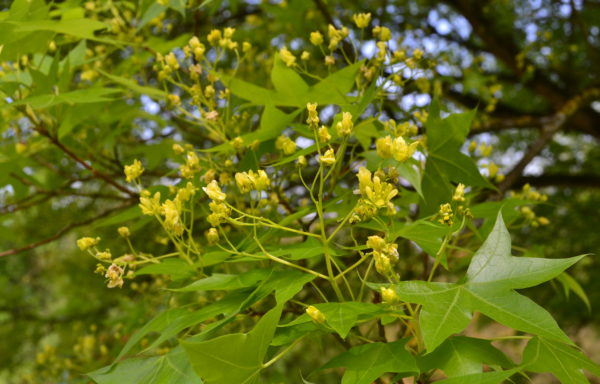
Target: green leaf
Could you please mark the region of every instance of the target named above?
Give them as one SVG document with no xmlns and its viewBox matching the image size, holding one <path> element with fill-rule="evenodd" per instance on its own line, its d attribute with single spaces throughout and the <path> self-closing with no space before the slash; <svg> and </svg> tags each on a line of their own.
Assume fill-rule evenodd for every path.
<svg viewBox="0 0 600 384">
<path fill-rule="evenodd" d="M 155 264 L 150 264 L 136 271 L 135 276 L 148 275 L 153 275 L 162 274 L 171 276 L 175 280 L 189 277 L 195 273 L 195 269 L 188 263 L 178 258 L 170 258 Z"/>
<path fill-rule="evenodd" d="M 315 102 L 321 105 L 334 104 L 342 105 L 348 104 L 351 99 L 347 95 L 353 88 L 356 74 L 363 62 L 359 61 L 332 74 L 306 90 L 299 81 L 305 82 L 297 75 L 291 75 L 291 80 L 286 80 L 284 75 L 290 73 L 291 69 L 285 68 L 276 63 L 274 67 L 275 73 L 273 80 L 277 90 L 270 90 L 236 78 L 220 73 L 220 77 L 234 94 L 257 105 L 270 105 L 304 108 L 308 102 Z M 296 95 L 283 88 L 289 85 L 303 93 Z"/>
<path fill-rule="evenodd" d="M 346 338 L 351 328 L 353 328 L 357 323 L 360 317 L 364 318 L 363 314 L 369 317 L 381 312 L 381 308 L 375 304 L 356 302 L 345 302 L 335 303 L 331 302 L 329 303 L 318 304 L 314 306 L 317 308 L 325 315 L 326 323 L 343 338 Z"/>
<path fill-rule="evenodd" d="M 451 335 L 462 331 L 470 323 L 472 310 L 468 295 L 465 291 L 464 287 L 453 284 L 439 283 L 429 283 L 422 281 L 399 282 L 395 287 L 400 299 L 423 305 L 419 321 L 427 351 L 432 352 Z"/>
<path fill-rule="evenodd" d="M 512 367 L 515 364 L 507 358 L 502 352 L 494 347 L 490 341 L 462 336 L 456 336 L 448 339 L 438 348 L 433 352 L 420 357 L 417 361 L 422 373 L 436 369 L 442 369 L 447 377 L 462 376 L 482 372 L 484 364 L 490 366 Z"/>
<path fill-rule="evenodd" d="M 537 285 L 558 275 L 582 257 L 553 260 L 510 256 L 510 236 L 499 213 L 494 228 L 484 243 L 474 256 L 468 269 L 466 283 L 458 284 L 413 281 L 401 282 L 395 285 L 397 293 L 402 300 L 424 305 L 419 319 L 424 341 L 427 349 L 430 353 L 452 334 L 462 331 L 468 324 L 472 312 L 478 311 L 500 323 L 516 329 L 566 343 L 572 343 L 548 312 L 526 297 L 519 294 L 513 290 Z"/>
<path fill-rule="evenodd" d="M 565 272 L 561 273 L 556 279 L 563 285 L 567 298 L 569 297 L 569 292 L 572 291 L 583 301 L 587 308 L 589 313 L 591 310 L 591 305 L 588 297 L 586 293 L 579 283 L 575 279 Z"/>
<path fill-rule="evenodd" d="M 157 88 L 139 85 L 135 80 L 122 77 L 110 74 L 104 71 L 99 69 L 98 72 L 109 79 L 116 83 L 125 87 L 137 93 L 159 99 L 163 99 L 167 97 L 167 93 Z"/>
<path fill-rule="evenodd" d="M 65 103 L 70 104 L 93 103 L 104 102 L 113 100 L 110 96 L 121 92 L 121 90 L 113 88 L 87 88 L 89 89 L 84 89 L 67 92 L 59 94 L 51 94 L 28 97 L 22 100 L 19 100 L 6 105 L 9 106 L 15 106 L 28 104 L 35 109 L 42 109 Z"/>
<path fill-rule="evenodd" d="M 49 20 L 21 21 L 16 23 L 16 33 L 22 33 L 40 31 L 48 31 L 70 35 L 84 39 L 96 40 L 94 32 L 98 30 L 105 29 L 107 25 L 99 21 L 91 19 L 64 19 L 62 20 Z"/>
<path fill-rule="evenodd" d="M 434 383 L 445 384 L 498 384 L 503 382 L 518 371 L 514 368 L 513 370 L 501 371 L 478 373 L 455 377 L 443 380 L 437 381 Z"/>
<path fill-rule="evenodd" d="M 388 343 L 374 343 L 366 344 L 354 347 L 343 353 L 335 357 L 319 369 L 324 369 L 342 367 L 346 368 L 342 381 L 343 384 L 370 384 L 385 373 L 419 372 L 414 357 L 405 349 L 406 339 Z"/>
<path fill-rule="evenodd" d="M 491 286 L 485 287 L 481 286 L 479 287 L 475 286 L 469 290 L 473 310 L 477 310 L 504 325 L 526 332 L 543 336 L 567 343 L 571 343 L 570 339 L 565 335 L 551 315 L 543 308 L 528 298 L 519 294 L 514 291 L 503 291 Z"/>
<path fill-rule="evenodd" d="M 225 335 L 207 341 L 197 342 L 183 341 L 182 345 L 187 354 L 194 369 L 198 375 L 211 384 L 252 383 L 257 382 L 259 373 L 263 367 L 263 361 L 281 314 L 282 306 L 277 306 L 262 317 L 251 332 L 244 334 L 239 333 Z"/>
<path fill-rule="evenodd" d="M 298 73 L 284 64 L 281 59 L 279 54 L 275 54 L 274 63 L 271 73 L 271 80 L 280 97 L 289 99 L 291 103 L 295 103 L 293 100 L 299 98 L 305 100 L 309 91 L 309 87 Z"/>
<path fill-rule="evenodd" d="M 182 288 L 172 289 L 173 291 L 186 292 L 192 291 L 231 290 L 250 287 L 255 285 L 260 281 L 268 277 L 272 271 L 263 269 L 257 269 L 236 275 L 230 274 L 222 274 L 216 273 L 206 278 L 198 280 Z"/>
<path fill-rule="evenodd" d="M 392 241 L 399 237 L 405 238 L 413 241 L 427 253 L 433 256 L 438 252 L 441 246 L 443 236 L 447 233 L 447 227 L 442 226 L 427 220 L 418 220 L 412 223 L 394 228 L 390 231 L 390 237 Z"/>
<path fill-rule="evenodd" d="M 585 256 L 580 256 L 563 259 L 551 259 L 524 257 L 511 257 L 511 241 L 510 236 L 503 221 L 501 213 L 499 213 L 494 228 L 486 240 L 473 257 L 467 272 L 467 278 L 470 283 L 493 283 L 495 289 L 520 289 L 538 285 L 555 277 Z"/>
<path fill-rule="evenodd" d="M 483 177 L 472 159 L 461 152 L 460 148 L 466 137 L 475 114 L 475 110 L 459 114 L 453 114 L 444 119 L 441 118 L 439 102 L 434 99 L 431 104 L 426 126 L 428 153 L 423 181 L 423 187 L 424 203 L 423 216 L 431 215 L 439 209 L 439 205 L 450 200 L 454 188 L 449 182 L 460 183 L 471 186 L 494 188 L 492 184 Z"/>
<path fill-rule="evenodd" d="M 187 356 L 181 347 L 177 347 L 171 351 L 161 356 L 127 359 L 113 366 L 108 366 L 87 374 L 98 384 L 119 384 L 126 383 L 149 384 L 202 384 L 202 381 L 193 370 Z"/>
<path fill-rule="evenodd" d="M 583 383 L 589 383 L 581 370 L 586 370 L 600 378 L 600 366 L 589 359 L 576 349 L 569 345 L 543 338 L 535 337 L 529 341 L 523 353 L 523 365 L 525 370 L 539 373 L 550 372 L 563 383 L 576 384 Z"/>
</svg>

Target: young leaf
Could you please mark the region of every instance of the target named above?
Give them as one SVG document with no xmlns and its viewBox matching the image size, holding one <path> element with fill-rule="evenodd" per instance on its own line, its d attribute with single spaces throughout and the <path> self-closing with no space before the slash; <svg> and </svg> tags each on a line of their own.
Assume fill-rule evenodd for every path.
<svg viewBox="0 0 600 384">
<path fill-rule="evenodd" d="M 193 370 L 191 365 L 186 355 L 181 347 L 177 347 L 166 354 L 161 356 L 127 359 L 113 366 L 104 367 L 88 374 L 97 384 L 119 384 L 126 383 L 149 384 L 199 384 L 203 383 Z"/>
<path fill-rule="evenodd" d="M 206 341 L 198 342 L 182 342 L 182 345 L 188 356 L 194 369 L 198 375 L 211 384 L 254 383 L 258 381 L 258 375 L 263 367 L 263 361 L 270 342 L 273 337 L 283 306 L 277 306 L 262 317 L 251 332 L 244 334 L 229 334 Z"/>
<path fill-rule="evenodd" d="M 510 256 L 510 236 L 499 213 L 495 227 L 482 246 L 473 258 L 467 272 L 467 282 L 462 284 L 434 283 L 418 281 L 409 281 L 396 284 L 396 291 L 402 300 L 423 305 L 420 321 L 424 342 L 430 353 L 452 334 L 462 331 L 468 324 L 471 312 L 478 311 L 509 327 L 566 343 L 572 343 L 548 312 L 526 297 L 519 294 L 513 290 L 537 285 L 558 275 L 582 257 L 553 260 Z M 537 270 L 526 269 L 535 267 Z"/>
<path fill-rule="evenodd" d="M 490 341 L 462 336 L 456 336 L 448 339 L 438 348 L 433 352 L 420 357 L 417 362 L 422 372 L 426 372 L 435 369 L 441 369 L 449 377 L 461 376 L 483 372 L 483 365 L 509 367 L 515 365 L 502 352 L 494 347 Z"/>
<path fill-rule="evenodd" d="M 535 337 L 529 341 L 523 353 L 523 365 L 525 370 L 539 373 L 550 372 L 563 383 L 582 384 L 590 383 L 581 370 L 585 370 L 599 377 L 600 377 L 600 365 L 595 363 L 585 356 L 579 351 L 569 345 L 539 337 Z"/>
<path fill-rule="evenodd" d="M 339 367 L 344 367 L 346 368 L 342 381 L 343 384 L 370 384 L 382 375 L 389 372 L 391 373 L 410 372 L 418 373 L 419 369 L 414 358 L 405 348 L 406 340 L 399 340 L 399 341 L 387 343 L 374 343 L 366 344 L 354 347 L 343 353 L 335 357 L 319 369 L 325 369 Z"/>
</svg>

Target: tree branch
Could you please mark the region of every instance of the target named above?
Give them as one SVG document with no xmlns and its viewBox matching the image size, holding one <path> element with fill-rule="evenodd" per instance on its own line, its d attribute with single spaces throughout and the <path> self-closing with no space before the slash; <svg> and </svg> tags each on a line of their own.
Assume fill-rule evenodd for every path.
<svg viewBox="0 0 600 384">
<path fill-rule="evenodd" d="M 59 231 L 53 235 L 47 238 L 28 244 L 24 246 L 7 250 L 0 253 L 0 257 L 12 255 L 24 252 L 38 247 L 56 240 L 60 238 L 66 234 L 74 228 L 84 226 L 118 211 L 133 205 L 130 203 L 108 210 L 98 215 L 88 219 L 82 221 L 74 222 L 64 227 Z"/>
</svg>

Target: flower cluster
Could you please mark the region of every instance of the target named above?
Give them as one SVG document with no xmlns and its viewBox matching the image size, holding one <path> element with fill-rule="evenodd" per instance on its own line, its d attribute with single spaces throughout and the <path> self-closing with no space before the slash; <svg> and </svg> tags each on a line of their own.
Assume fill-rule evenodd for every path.
<svg viewBox="0 0 600 384">
<path fill-rule="evenodd" d="M 372 249 L 372 253 L 375 263 L 375 267 L 378 273 L 387 276 L 392 272 L 392 266 L 398 262 L 399 258 L 398 250 L 397 249 L 398 245 L 394 243 L 389 243 L 379 236 L 369 236 L 367 242 L 367 247 Z"/>
</svg>

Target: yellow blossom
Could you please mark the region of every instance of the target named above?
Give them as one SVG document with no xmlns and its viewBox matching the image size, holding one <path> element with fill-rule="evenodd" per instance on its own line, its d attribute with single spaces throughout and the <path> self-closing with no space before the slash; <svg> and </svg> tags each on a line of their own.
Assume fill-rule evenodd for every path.
<svg viewBox="0 0 600 384">
<path fill-rule="evenodd" d="M 179 144 L 173 144 L 172 146 L 172 150 L 177 154 L 179 155 L 183 153 L 185 151 L 183 147 Z"/>
<path fill-rule="evenodd" d="M 323 126 L 320 127 L 318 131 L 318 135 L 319 141 L 325 143 L 331 140 L 331 136 L 327 127 L 323 125 Z"/>
<path fill-rule="evenodd" d="M 121 288 L 124 282 L 122 278 L 123 273 L 124 269 L 115 264 L 111 264 L 111 265 L 106 272 L 105 277 L 109 280 L 107 285 L 109 289 L 110 288 L 118 287 Z"/>
<path fill-rule="evenodd" d="M 177 58 L 173 52 L 170 52 L 170 53 L 166 55 L 164 59 L 166 64 L 171 70 L 175 70 L 179 69 L 179 64 Z"/>
<path fill-rule="evenodd" d="M 393 158 L 399 162 L 403 162 L 411 158 L 415 151 L 419 143 L 420 142 L 416 141 L 408 145 L 405 140 L 401 137 L 397 137 L 397 138 L 393 140 L 391 152 L 392 151 Z"/>
<path fill-rule="evenodd" d="M 296 150 L 296 143 L 288 137 L 282 135 L 277 138 L 275 144 L 276 149 L 277 149 L 284 153 L 284 155 L 289 155 L 293 154 Z"/>
<path fill-rule="evenodd" d="M 207 186 L 202 188 L 204 192 L 208 195 L 209 198 L 217 202 L 221 202 L 225 201 L 226 197 L 226 194 L 222 192 L 216 180 L 212 180 Z"/>
<path fill-rule="evenodd" d="M 376 151 L 379 157 L 383 159 L 387 159 L 392 157 L 392 153 L 393 143 L 392 137 L 388 135 L 389 136 L 387 136 L 383 138 L 378 138 L 376 141 Z"/>
<path fill-rule="evenodd" d="M 208 35 L 207 38 L 208 42 L 212 45 L 215 46 L 218 44 L 222 37 L 221 36 L 221 31 L 217 29 L 213 29 Z"/>
<path fill-rule="evenodd" d="M 285 47 L 279 50 L 279 52 L 281 60 L 287 65 L 285 66 L 291 67 L 295 65 L 296 61 L 296 57 Z"/>
<path fill-rule="evenodd" d="M 414 49 L 412 54 L 413 56 L 416 60 L 420 60 L 423 56 L 423 51 L 421 49 L 417 48 L 415 49 Z"/>
<path fill-rule="evenodd" d="M 463 202 L 465 201 L 464 194 L 465 188 L 464 184 L 460 183 L 459 183 L 456 188 L 453 195 L 452 200 L 454 201 Z"/>
<path fill-rule="evenodd" d="M 336 160 L 335 155 L 333 149 L 328 149 L 319 159 L 322 164 L 326 166 L 330 166 L 334 164 Z"/>
<path fill-rule="evenodd" d="M 369 25 L 371 18 L 371 14 L 369 13 L 361 13 L 357 14 L 354 14 L 352 17 L 354 22 L 357 27 L 357 28 L 361 29 L 365 28 Z"/>
<path fill-rule="evenodd" d="M 118 228 L 118 232 L 120 236 L 126 238 L 130 236 L 130 231 L 128 227 L 124 226 Z"/>
<path fill-rule="evenodd" d="M 442 224 L 451 225 L 453 224 L 453 214 L 451 204 L 448 203 L 440 205 L 440 210 L 438 214 L 439 214 L 440 218 L 438 221 Z"/>
<path fill-rule="evenodd" d="M 315 307 L 311 305 L 306 308 L 306 312 L 309 317 L 316 323 L 320 324 L 325 322 L 325 316 L 320 310 Z"/>
<path fill-rule="evenodd" d="M 329 56 L 326 56 L 324 61 L 327 66 L 334 65 L 335 63 L 335 58 L 331 55 L 327 55 Z"/>
<path fill-rule="evenodd" d="M 207 216 L 207 221 L 214 227 L 215 227 L 227 221 L 231 213 L 231 209 L 224 204 L 215 202 L 209 203 L 209 207 L 212 213 Z"/>
<path fill-rule="evenodd" d="M 210 229 L 205 232 L 205 236 L 209 244 L 216 244 L 219 240 L 219 235 L 217 229 L 213 227 L 210 228 Z"/>
<path fill-rule="evenodd" d="M 303 51 L 300 58 L 302 59 L 300 60 L 306 61 L 310 59 L 310 52 L 306 51 Z"/>
<path fill-rule="evenodd" d="M 488 170 L 489 176 L 490 178 L 494 178 L 497 174 L 499 170 L 499 168 L 494 162 L 490 162 L 488 165 Z"/>
<path fill-rule="evenodd" d="M 337 123 L 336 128 L 339 136 L 349 136 L 352 132 L 353 127 L 354 127 L 352 119 L 352 116 L 350 112 L 343 112 L 342 115 L 342 119 L 341 121 Z"/>
<path fill-rule="evenodd" d="M 144 171 L 142 164 L 139 160 L 135 159 L 133 163 L 130 165 L 126 165 L 124 168 L 124 172 L 126 176 L 126 180 L 127 182 L 131 182 L 140 177 L 141 175 Z"/>
<path fill-rule="evenodd" d="M 77 240 L 77 245 L 81 251 L 84 251 L 91 248 L 96 246 L 99 243 L 100 239 L 99 237 L 94 238 L 90 237 L 84 237 Z"/>
<path fill-rule="evenodd" d="M 317 110 L 317 103 L 307 103 L 308 117 L 306 121 L 310 126 L 315 127 L 319 124 L 319 116 Z"/>
<path fill-rule="evenodd" d="M 156 192 L 152 198 L 150 198 L 150 192 L 146 191 L 143 191 L 140 197 L 140 202 L 139 206 L 141 209 L 143 214 L 148 215 L 154 215 L 160 212 L 160 200 L 161 196 L 160 192 Z"/>
<path fill-rule="evenodd" d="M 392 37 L 390 29 L 386 27 L 377 26 L 373 28 L 372 32 L 375 37 L 382 41 L 387 41 L 391 40 Z"/>
<path fill-rule="evenodd" d="M 395 290 L 391 288 L 381 287 L 380 292 L 382 299 L 384 303 L 388 303 L 390 304 L 395 303 L 399 301 L 399 298 Z"/>
<path fill-rule="evenodd" d="M 322 44 L 323 42 L 323 35 L 318 31 L 314 31 L 316 32 L 311 32 L 310 37 L 310 41 L 312 45 L 318 46 Z"/>
<path fill-rule="evenodd" d="M 253 184 L 252 180 L 246 172 L 242 172 L 240 173 L 236 173 L 235 176 L 235 180 L 237 185 L 240 192 L 245 193 L 250 192 L 253 188 Z"/>
</svg>

